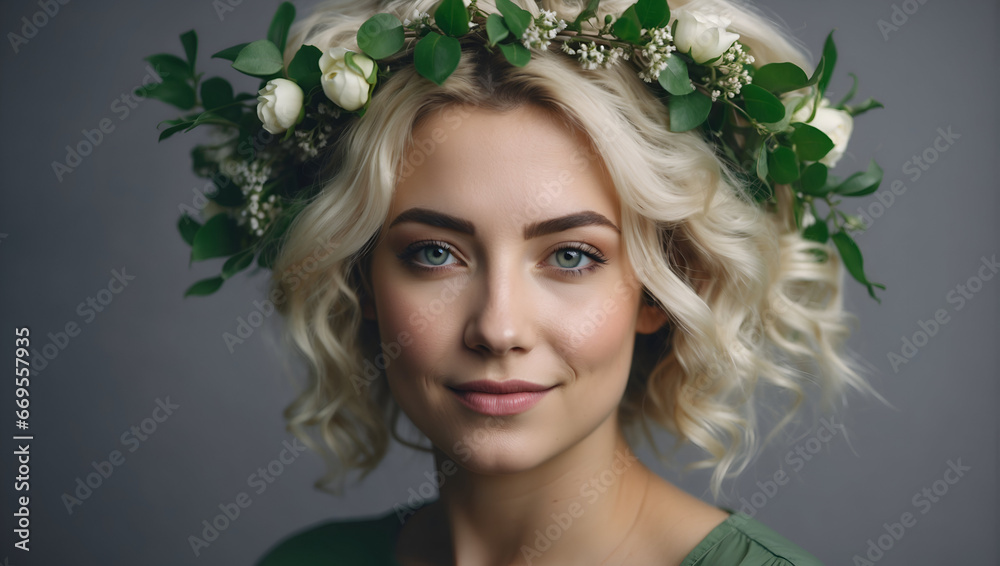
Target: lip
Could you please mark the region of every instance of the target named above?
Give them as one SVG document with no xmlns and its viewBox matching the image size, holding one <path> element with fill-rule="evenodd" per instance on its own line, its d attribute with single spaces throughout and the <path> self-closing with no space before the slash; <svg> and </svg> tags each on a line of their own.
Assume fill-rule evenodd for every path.
<svg viewBox="0 0 1000 566">
<path fill-rule="evenodd" d="M 482 414 L 493 416 L 503 416 L 519 414 L 533 408 L 554 386 L 547 386 L 520 380 L 497 381 L 493 380 L 480 380 L 448 387 L 459 401 L 472 410 Z"/>
</svg>

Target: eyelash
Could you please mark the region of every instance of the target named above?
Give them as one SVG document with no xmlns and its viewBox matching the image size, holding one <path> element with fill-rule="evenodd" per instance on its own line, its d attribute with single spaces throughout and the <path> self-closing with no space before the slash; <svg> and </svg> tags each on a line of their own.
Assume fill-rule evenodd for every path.
<svg viewBox="0 0 1000 566">
<path fill-rule="evenodd" d="M 451 254 L 452 246 L 442 241 L 426 240 L 411 244 L 399 254 L 398 258 L 412 268 L 426 272 L 438 272 L 443 270 L 444 266 L 433 267 L 422 265 L 412 260 L 417 253 L 426 248 L 435 247 L 441 248 Z M 560 247 L 552 252 L 554 253 L 569 249 L 579 251 L 591 259 L 593 263 L 587 267 L 576 269 L 565 269 L 556 267 L 557 270 L 569 276 L 580 276 L 601 268 L 609 261 L 595 248 L 585 244 L 573 244 Z"/>
</svg>

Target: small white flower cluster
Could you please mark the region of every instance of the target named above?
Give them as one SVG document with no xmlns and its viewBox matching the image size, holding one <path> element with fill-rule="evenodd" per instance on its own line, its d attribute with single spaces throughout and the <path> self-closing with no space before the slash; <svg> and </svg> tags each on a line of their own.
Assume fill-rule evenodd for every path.
<svg viewBox="0 0 1000 566">
<path fill-rule="evenodd" d="M 535 18 L 530 25 L 524 32 L 522 38 L 522 42 L 525 47 L 529 49 L 533 48 L 547 49 L 550 43 L 560 32 L 566 28 L 568 24 L 563 20 L 557 18 L 555 11 L 545 10 L 541 10 L 541 15 Z"/>
<path fill-rule="evenodd" d="M 284 145 L 294 154 L 297 161 L 302 162 L 315 158 L 319 154 L 319 150 L 327 146 L 334 128 L 328 123 L 323 123 L 324 119 L 318 118 L 321 125 L 311 130 L 296 130 L 294 134 L 295 140 L 288 140 Z M 333 107 L 320 103 L 318 107 L 319 116 L 332 115 L 334 119 L 339 118 L 341 112 L 339 108 Z"/>
<path fill-rule="evenodd" d="M 581 42 L 576 43 L 577 48 L 573 49 L 568 43 L 562 43 L 561 50 L 570 55 L 577 55 L 580 63 L 584 69 L 591 70 L 601 67 L 606 67 L 615 63 L 620 59 L 628 60 L 630 56 L 628 51 L 621 47 L 616 47 L 608 50 L 604 45 L 597 45 L 592 42 Z"/>
<path fill-rule="evenodd" d="M 248 161 L 233 161 L 227 163 L 227 170 L 231 171 L 232 180 L 239 185 L 248 203 L 240 212 L 236 223 L 241 226 L 249 223 L 251 229 L 255 235 L 262 236 L 267 225 L 281 213 L 281 207 L 276 205 L 276 195 L 270 195 L 265 202 L 261 202 L 263 187 L 272 172 L 271 167 L 260 160 Z"/>
<path fill-rule="evenodd" d="M 743 51 L 742 43 L 735 42 L 722 56 L 716 65 L 717 77 L 715 81 L 711 86 L 717 87 L 711 93 L 713 102 L 724 96 L 732 99 L 741 92 L 742 86 L 751 83 L 752 78 L 744 68 L 744 64 L 751 64 L 755 62 L 755 58 Z"/>
<path fill-rule="evenodd" d="M 412 15 L 413 19 L 407 18 L 402 21 L 403 25 L 408 27 L 413 25 L 420 29 L 430 26 L 430 14 L 426 12 L 422 12 L 415 8 Z"/>
<path fill-rule="evenodd" d="M 649 30 L 651 40 L 644 46 L 643 53 L 648 62 L 646 68 L 638 74 L 646 82 L 651 82 L 657 80 L 660 74 L 667 66 L 669 57 L 673 51 L 676 51 L 676 47 L 673 43 L 673 37 L 667 27 L 660 27 Z M 646 30 L 642 30 L 644 34 Z"/>
</svg>

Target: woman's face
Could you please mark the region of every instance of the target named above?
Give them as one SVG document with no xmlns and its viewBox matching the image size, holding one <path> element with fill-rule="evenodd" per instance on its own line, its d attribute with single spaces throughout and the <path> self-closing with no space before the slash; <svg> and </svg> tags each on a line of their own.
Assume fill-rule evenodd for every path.
<svg viewBox="0 0 1000 566">
<path fill-rule="evenodd" d="M 530 469 L 571 448 L 600 427 L 613 427 L 629 372 L 635 332 L 653 332 L 666 320 L 662 310 L 641 304 L 641 290 L 624 252 L 619 209 L 614 186 L 584 137 L 552 122 L 545 110 L 529 105 L 504 114 L 458 106 L 428 117 L 414 131 L 414 144 L 404 163 L 383 233 L 371 259 L 372 302 L 365 298 L 365 316 L 377 319 L 390 391 L 406 415 L 438 448 L 470 470 L 485 473 L 506 473 Z"/>
</svg>

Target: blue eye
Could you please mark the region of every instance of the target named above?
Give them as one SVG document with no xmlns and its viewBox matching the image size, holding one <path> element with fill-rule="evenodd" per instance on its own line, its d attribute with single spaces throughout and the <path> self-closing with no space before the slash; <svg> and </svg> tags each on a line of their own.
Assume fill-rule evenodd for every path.
<svg viewBox="0 0 1000 566">
<path fill-rule="evenodd" d="M 585 244 L 575 244 L 561 247 L 548 257 L 556 257 L 556 264 L 549 264 L 561 269 L 557 269 L 560 273 L 572 276 L 581 276 L 585 273 L 601 268 L 608 261 L 598 249 Z M 428 272 L 441 271 L 446 264 L 448 257 L 452 255 L 450 245 L 444 242 L 436 241 L 422 241 L 411 244 L 397 257 L 409 266 L 415 269 Z M 590 261 L 581 268 L 581 262 L 585 259 Z"/>
</svg>

